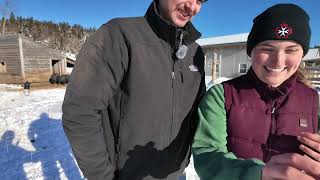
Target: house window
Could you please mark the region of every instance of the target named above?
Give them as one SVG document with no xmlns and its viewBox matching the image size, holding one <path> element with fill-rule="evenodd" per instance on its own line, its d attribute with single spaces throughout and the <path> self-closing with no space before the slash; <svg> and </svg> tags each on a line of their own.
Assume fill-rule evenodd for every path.
<svg viewBox="0 0 320 180">
<path fill-rule="evenodd" d="M 237 71 L 241 74 L 245 74 L 248 70 L 248 65 L 246 64 L 239 64 L 239 71 Z"/>
<path fill-rule="evenodd" d="M 6 66 L 4 62 L 0 62 L 0 73 L 6 73 Z"/>
</svg>

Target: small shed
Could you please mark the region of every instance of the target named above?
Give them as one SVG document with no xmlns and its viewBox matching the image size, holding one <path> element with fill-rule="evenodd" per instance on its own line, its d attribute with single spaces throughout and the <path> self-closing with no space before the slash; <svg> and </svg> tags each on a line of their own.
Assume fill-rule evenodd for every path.
<svg viewBox="0 0 320 180">
<path fill-rule="evenodd" d="M 57 50 L 51 49 L 40 43 L 35 42 L 31 39 L 21 35 L 15 34 L 10 35 L 0 35 L 0 83 L 22 83 L 26 81 L 33 82 L 42 82 L 47 81 L 54 72 L 60 75 L 67 74 L 67 59 L 65 55 Z"/>
</svg>

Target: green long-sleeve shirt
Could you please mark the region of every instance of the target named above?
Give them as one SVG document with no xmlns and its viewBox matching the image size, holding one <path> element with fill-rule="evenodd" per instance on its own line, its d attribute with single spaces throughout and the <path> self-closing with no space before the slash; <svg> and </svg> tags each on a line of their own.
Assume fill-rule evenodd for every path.
<svg viewBox="0 0 320 180">
<path fill-rule="evenodd" d="M 227 123 L 225 107 L 224 90 L 222 84 L 218 84 L 209 89 L 202 101 L 199 107 L 198 112 L 200 119 L 192 148 L 195 169 L 201 180 L 261 180 L 262 170 L 264 164 L 261 160 L 255 159 L 238 159 L 232 152 L 228 152 L 227 147 Z"/>
</svg>

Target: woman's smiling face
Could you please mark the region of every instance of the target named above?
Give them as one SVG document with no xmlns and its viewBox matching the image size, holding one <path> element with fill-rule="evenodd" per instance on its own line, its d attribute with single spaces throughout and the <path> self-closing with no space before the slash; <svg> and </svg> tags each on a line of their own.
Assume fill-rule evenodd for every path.
<svg viewBox="0 0 320 180">
<path fill-rule="evenodd" d="M 278 87 L 280 85 L 290 77 L 296 72 L 299 66 L 303 56 L 303 50 L 301 45 L 293 41 L 268 40 L 262 42 L 255 46 L 251 53 L 252 61 L 252 68 L 255 73 L 260 80 L 269 85 L 274 87 Z"/>
</svg>

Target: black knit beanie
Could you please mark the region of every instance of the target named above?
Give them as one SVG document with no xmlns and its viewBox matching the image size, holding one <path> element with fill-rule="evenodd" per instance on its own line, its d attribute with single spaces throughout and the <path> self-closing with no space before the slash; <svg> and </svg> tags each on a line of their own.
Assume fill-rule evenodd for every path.
<svg viewBox="0 0 320 180">
<path fill-rule="evenodd" d="M 296 5 L 292 4 L 277 4 L 267 9 L 253 20 L 253 26 L 247 40 L 247 54 L 251 57 L 251 52 L 254 47 L 259 43 L 266 40 L 292 40 L 298 43 L 302 46 L 305 56 L 309 49 L 310 40 L 311 32 L 309 25 L 309 17 L 307 13 L 303 9 Z"/>
</svg>

